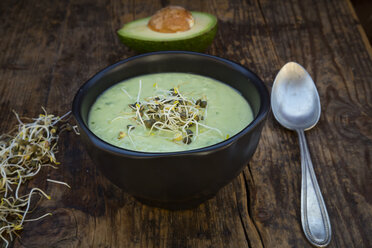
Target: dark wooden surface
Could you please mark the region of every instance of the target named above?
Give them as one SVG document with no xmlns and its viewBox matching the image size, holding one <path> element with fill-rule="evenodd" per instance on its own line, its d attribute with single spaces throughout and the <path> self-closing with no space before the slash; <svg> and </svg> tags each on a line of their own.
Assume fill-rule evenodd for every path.
<svg viewBox="0 0 372 248">
<path fill-rule="evenodd" d="M 257 73 L 270 90 L 277 71 L 288 61 L 297 61 L 308 69 L 318 87 L 323 112 L 318 125 L 306 134 L 315 169 L 331 220 L 333 235 L 330 247 L 372 247 L 372 49 L 348 0 L 304 0 L 274 1 L 265 0 L 233 1 L 185 1 L 170 1 L 193 10 L 210 12 L 219 18 L 219 30 L 213 45 L 205 52 L 239 62 Z M 143 205 L 104 178 L 87 155 L 77 136 L 68 132 L 61 136 L 58 158 L 61 162 L 60 170 L 43 170 L 29 186 L 37 185 L 53 197 L 51 201 L 43 200 L 37 210 L 30 217 L 51 211 L 54 215 L 40 221 L 27 223 L 21 235 L 14 243 L 14 247 L 264 247 L 311 247 L 303 235 L 300 220 L 300 156 L 296 133 L 281 128 L 270 115 L 265 126 L 258 149 L 250 163 L 238 177 L 219 192 L 216 197 L 192 210 L 182 211 L 168 211 Z M 24 1 L 2 0 L 0 6 L 0 131 L 5 133 L 16 123 L 12 108 L 24 116 L 36 116 L 44 105 L 49 111 L 60 115 L 70 110 L 73 97 L 80 85 L 101 69 L 117 61 L 136 54 L 120 43 L 115 32 L 126 22 L 150 15 L 169 1 L 68 0 L 63 1 L 31 0 Z M 73 189 L 45 182 L 47 177 L 68 182 Z"/>
<path fill-rule="evenodd" d="M 351 0 L 351 2 L 354 8 L 360 22 L 360 23 L 365 31 L 368 38 L 370 42 L 371 45 L 372 41 L 372 1 L 366 0 Z"/>
</svg>

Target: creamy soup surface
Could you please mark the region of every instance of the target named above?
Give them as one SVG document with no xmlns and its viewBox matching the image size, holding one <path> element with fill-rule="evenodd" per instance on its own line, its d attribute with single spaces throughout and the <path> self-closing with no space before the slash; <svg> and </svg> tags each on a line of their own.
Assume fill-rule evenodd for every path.
<svg viewBox="0 0 372 248">
<path fill-rule="evenodd" d="M 118 147 L 143 152 L 171 152 L 195 149 L 212 145 L 222 141 L 236 134 L 246 127 L 253 119 L 253 113 L 247 101 L 236 90 L 225 84 L 211 78 L 193 74 L 183 73 L 158 73 L 140 76 L 123 81 L 109 88 L 98 97 L 91 108 L 89 115 L 89 127 L 91 131 L 103 140 Z M 192 120 L 187 127 L 190 131 L 185 132 L 185 127 L 177 131 L 167 129 L 161 130 L 162 125 L 160 120 L 152 129 L 145 126 L 144 121 L 150 118 L 147 114 L 141 115 L 136 109 L 147 102 L 166 99 L 175 99 L 160 111 L 158 107 L 159 114 L 163 110 L 165 120 L 167 114 L 180 104 L 178 100 L 187 100 L 195 108 L 189 107 L 187 114 L 191 117 L 195 113 Z M 182 107 L 178 107 L 179 113 L 184 112 Z M 187 135 L 186 142 L 180 135 Z M 196 104 L 199 99 L 205 104 Z M 182 123 L 180 117 L 178 123 Z M 195 119 L 198 118 L 197 124 Z"/>
</svg>

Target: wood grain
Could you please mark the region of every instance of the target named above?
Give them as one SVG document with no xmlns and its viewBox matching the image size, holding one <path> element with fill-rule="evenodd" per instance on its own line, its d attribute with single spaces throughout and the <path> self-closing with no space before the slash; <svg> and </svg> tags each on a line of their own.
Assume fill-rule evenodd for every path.
<svg viewBox="0 0 372 248">
<path fill-rule="evenodd" d="M 348 0 L 307 0 L 271 1 L 267 0 L 231 1 L 214 0 L 210 1 L 117 1 L 113 0 L 19 1 L 0 1 L 0 132 L 6 132 L 16 123 L 10 110 L 14 109 L 22 115 L 35 117 L 41 110 L 42 105 L 55 114 L 63 114 L 70 110 L 73 97 L 79 86 L 105 66 L 136 54 L 119 43 L 116 32 L 123 24 L 137 18 L 149 16 L 156 10 L 169 4 L 178 4 L 192 10 L 205 11 L 216 15 L 219 20 L 218 34 L 208 53 L 241 63 L 257 73 L 270 90 L 277 71 L 288 61 L 296 61 L 306 67 L 316 83 L 321 100 L 322 115 L 317 127 L 306 133 L 315 169 L 331 219 L 333 238 L 329 247 L 372 247 L 372 128 L 372 53 L 359 22 Z M 284 129 L 270 116 L 264 129 L 258 149 L 250 163 L 236 179 L 220 191 L 217 196 L 194 209 L 185 211 L 170 211 L 149 207 L 138 202 L 104 178 L 87 155 L 77 136 L 67 132 L 61 136 L 58 158 L 62 163 L 58 170 L 44 170 L 29 186 L 38 185 L 54 198 L 49 201 L 43 200 L 31 217 L 50 211 L 54 216 L 39 221 L 27 223 L 21 235 L 11 246 L 16 247 L 264 247 L 311 247 L 302 232 L 300 220 L 300 156 L 296 134 Z M 73 189 L 46 183 L 46 177 L 68 182 Z"/>
</svg>

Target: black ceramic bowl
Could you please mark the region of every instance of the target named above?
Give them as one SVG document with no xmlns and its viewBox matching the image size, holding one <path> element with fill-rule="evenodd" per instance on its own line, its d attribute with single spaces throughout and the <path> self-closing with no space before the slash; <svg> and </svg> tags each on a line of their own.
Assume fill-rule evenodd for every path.
<svg viewBox="0 0 372 248">
<path fill-rule="evenodd" d="M 239 174 L 249 161 L 257 147 L 264 122 L 269 110 L 269 94 L 262 81 L 253 73 L 247 69 L 231 61 L 217 57 L 200 53 L 179 51 L 168 51 L 144 54 L 126 59 L 108 67 L 94 76 L 81 87 L 75 96 L 72 110 L 80 129 L 82 139 L 92 159 L 99 167 L 102 173 L 114 183 L 142 202 L 150 205 L 172 209 L 181 209 L 193 207 L 214 196 L 218 190 L 231 181 Z M 254 113 L 254 121 L 233 137 L 214 145 L 194 150 L 164 153 L 151 153 L 139 152 L 123 149 L 109 144 L 99 138 L 88 129 L 88 115 L 92 105 L 100 94 L 112 85 L 129 78 L 141 75 L 162 72 L 183 72 L 197 74 L 210 77 L 226 83 L 238 90 L 249 103 Z"/>
</svg>

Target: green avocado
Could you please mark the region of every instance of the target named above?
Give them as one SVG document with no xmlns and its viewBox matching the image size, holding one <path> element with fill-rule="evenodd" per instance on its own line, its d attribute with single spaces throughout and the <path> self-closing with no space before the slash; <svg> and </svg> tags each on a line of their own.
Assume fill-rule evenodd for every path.
<svg viewBox="0 0 372 248">
<path fill-rule="evenodd" d="M 151 17 L 149 17 L 133 21 L 125 25 L 117 32 L 121 42 L 130 48 L 138 52 L 146 52 L 170 50 L 183 50 L 201 52 L 205 50 L 212 42 L 217 32 L 217 18 L 213 15 L 207 13 L 197 12 L 191 12 L 195 22 L 191 29 L 186 31 L 173 33 L 162 33 L 151 30 L 147 25 Z"/>
</svg>

